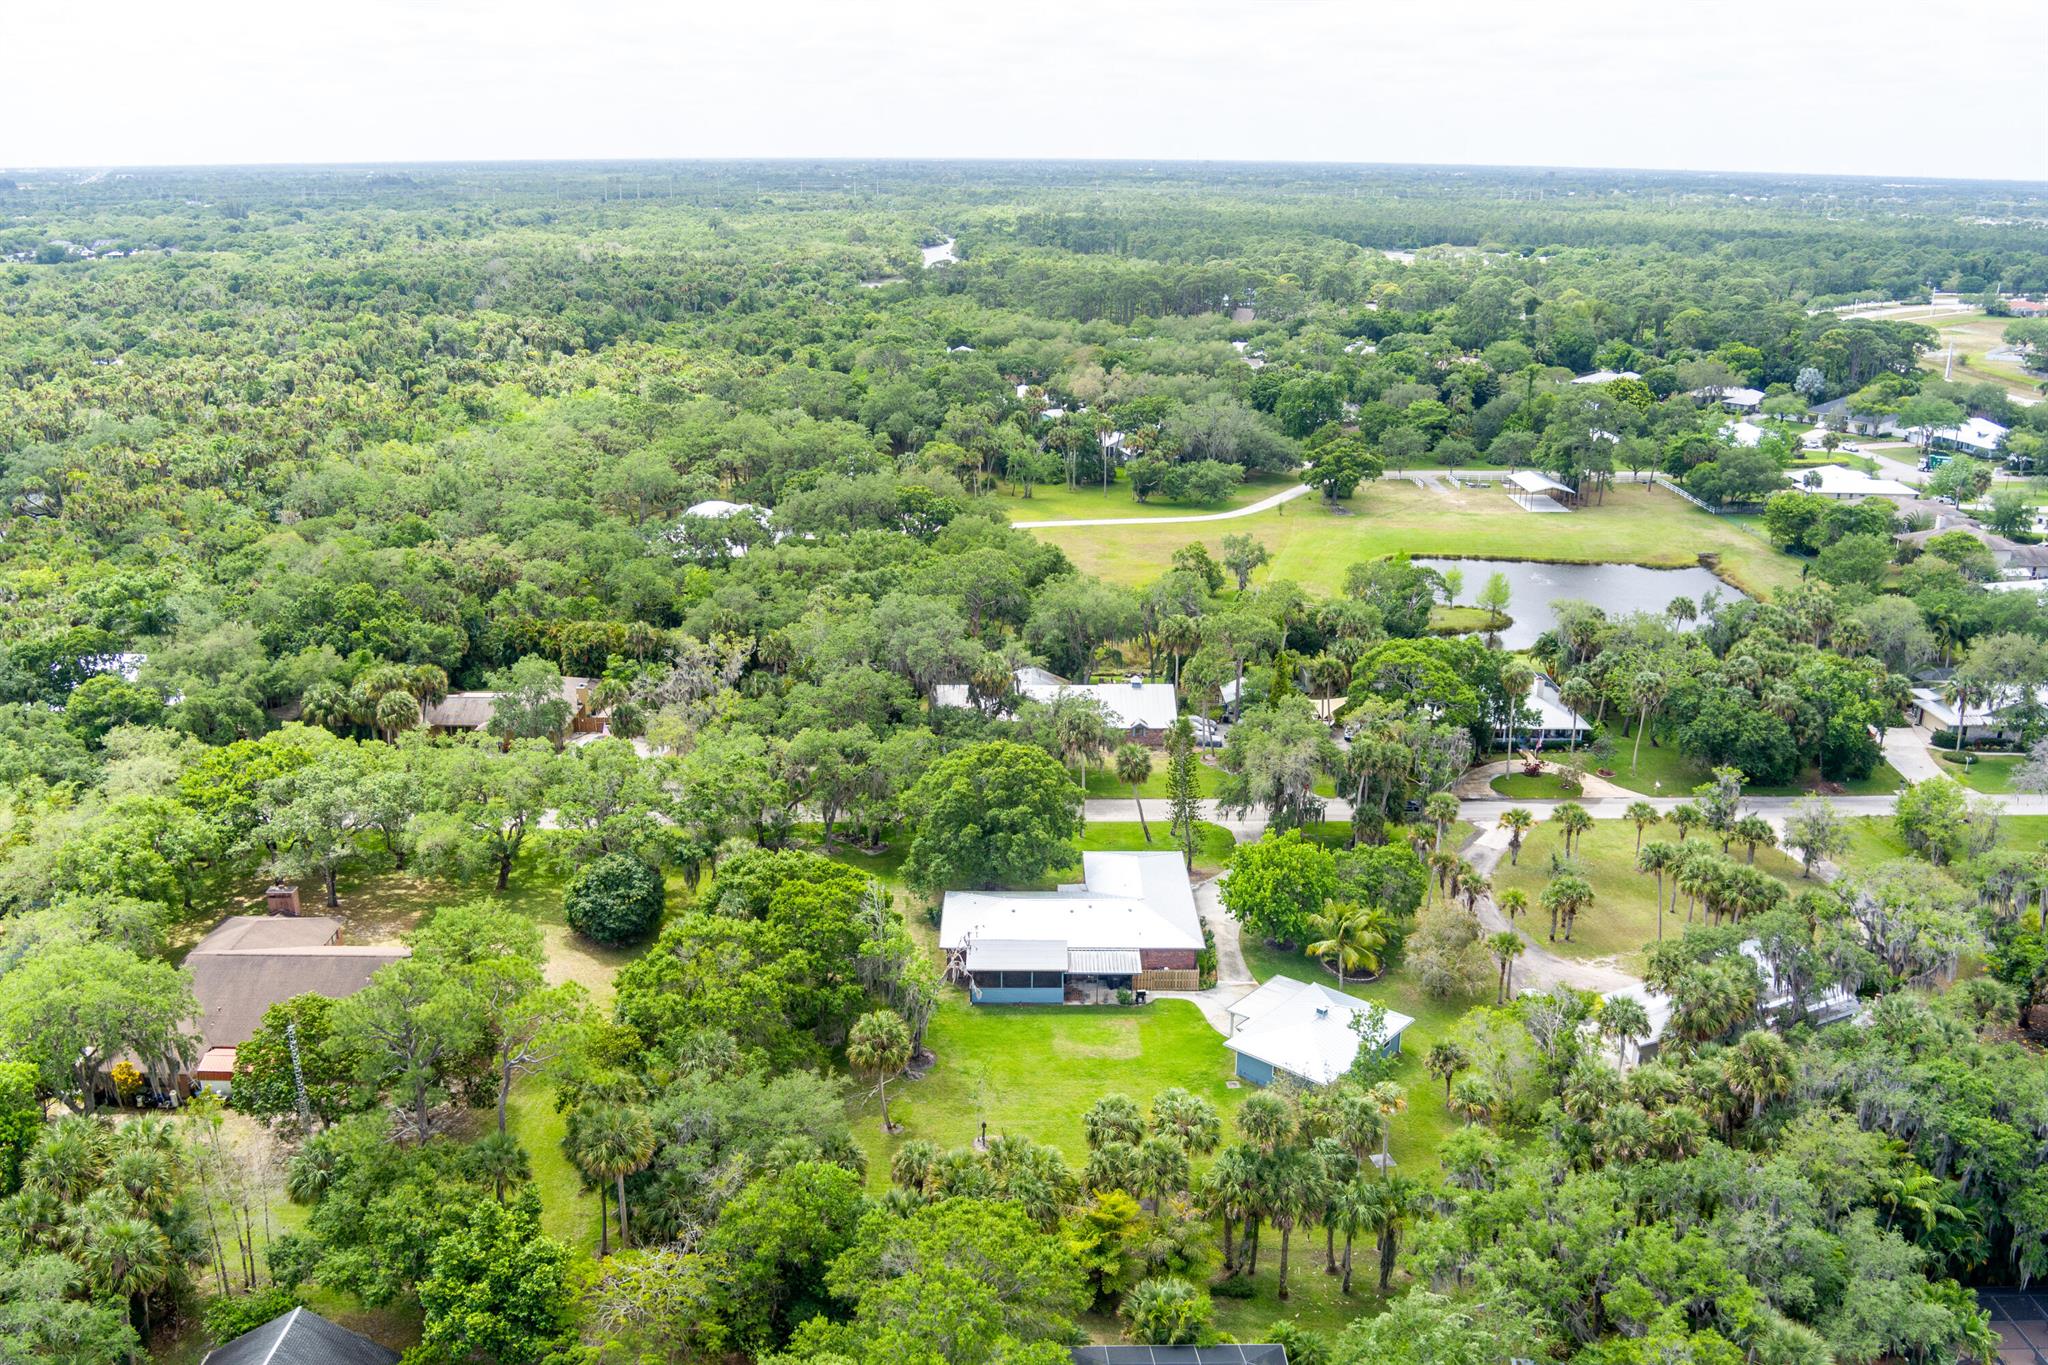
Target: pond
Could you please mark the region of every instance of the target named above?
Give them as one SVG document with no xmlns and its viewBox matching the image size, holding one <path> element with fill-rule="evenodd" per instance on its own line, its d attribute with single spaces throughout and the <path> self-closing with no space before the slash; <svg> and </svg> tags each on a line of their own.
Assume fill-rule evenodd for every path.
<svg viewBox="0 0 2048 1365">
<path fill-rule="evenodd" d="M 1552 603 L 1561 600 L 1587 601 L 1602 608 L 1611 618 L 1640 612 L 1661 613 L 1674 598 L 1685 595 L 1695 601 L 1712 592 L 1725 602 L 1745 596 L 1702 567 L 1660 569 L 1624 563 L 1557 564 L 1522 561 L 1414 557 L 1413 563 L 1441 572 L 1456 567 L 1464 576 L 1458 603 L 1470 606 L 1489 577 L 1497 572 L 1505 576 L 1512 592 L 1508 610 L 1513 625 L 1499 634 L 1500 644 L 1509 649 L 1526 649 L 1556 623 Z"/>
</svg>

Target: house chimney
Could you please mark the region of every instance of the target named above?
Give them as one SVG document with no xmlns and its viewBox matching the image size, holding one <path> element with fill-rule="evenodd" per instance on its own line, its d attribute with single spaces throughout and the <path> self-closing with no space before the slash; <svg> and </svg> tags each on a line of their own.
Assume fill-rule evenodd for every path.
<svg viewBox="0 0 2048 1365">
<path fill-rule="evenodd" d="M 296 916 L 300 913 L 300 899 L 296 886 L 279 883 L 271 886 L 266 890 L 266 905 L 268 912 L 275 915 Z"/>
</svg>

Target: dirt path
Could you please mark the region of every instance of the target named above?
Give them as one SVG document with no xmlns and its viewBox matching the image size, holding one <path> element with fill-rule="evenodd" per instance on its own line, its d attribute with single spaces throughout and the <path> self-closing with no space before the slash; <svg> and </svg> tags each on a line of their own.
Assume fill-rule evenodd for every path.
<svg viewBox="0 0 2048 1365">
<path fill-rule="evenodd" d="M 1604 960 L 1581 960 L 1559 957 L 1519 926 L 1511 926 L 1489 895 L 1480 899 L 1478 906 L 1479 921 L 1489 934 L 1513 928 L 1525 942 L 1525 952 L 1513 964 L 1516 994 L 1544 991 L 1559 983 L 1603 995 L 1642 984 L 1639 979 Z M 1508 849 L 1509 831 L 1496 826 L 1484 830 L 1464 849 L 1464 856 L 1482 873 L 1490 876 Z"/>
</svg>

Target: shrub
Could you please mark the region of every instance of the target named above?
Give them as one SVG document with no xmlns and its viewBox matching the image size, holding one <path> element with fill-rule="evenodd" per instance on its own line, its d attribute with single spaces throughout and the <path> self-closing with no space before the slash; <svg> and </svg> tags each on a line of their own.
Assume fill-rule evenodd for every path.
<svg viewBox="0 0 2048 1365">
<path fill-rule="evenodd" d="M 661 876 L 638 857 L 617 852 L 598 859 L 577 873 L 566 894 L 565 909 L 568 924 L 577 932 L 597 942 L 610 945 L 628 943 L 645 937 L 661 923 L 665 902 L 665 887 Z"/>
<path fill-rule="evenodd" d="M 204 1325 L 209 1337 L 216 1343 L 227 1342 L 299 1306 L 299 1297 L 294 1290 L 280 1284 L 272 1284 L 241 1295 L 224 1295 L 208 1299 L 203 1310 Z"/>
</svg>

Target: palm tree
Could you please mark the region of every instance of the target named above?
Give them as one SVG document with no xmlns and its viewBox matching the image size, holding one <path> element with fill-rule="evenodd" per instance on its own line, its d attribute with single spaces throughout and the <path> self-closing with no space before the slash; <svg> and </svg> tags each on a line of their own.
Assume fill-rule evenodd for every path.
<svg viewBox="0 0 2048 1365">
<path fill-rule="evenodd" d="M 1737 820 L 1731 830 L 1734 840 L 1745 843 L 1747 851 L 1747 864 L 1754 865 L 1757 847 L 1774 848 L 1778 842 L 1776 832 L 1768 820 L 1761 815 L 1749 814 Z"/>
<path fill-rule="evenodd" d="M 1310 1213 L 1315 1203 L 1318 1170 L 1313 1158 L 1304 1148 L 1292 1147 L 1280 1150 L 1267 1164 L 1262 1183 L 1266 1215 L 1281 1232 L 1281 1246 L 1277 1288 L 1277 1297 L 1285 1302 L 1290 1296 L 1288 1284 L 1292 1232 L 1299 1221 Z"/>
<path fill-rule="evenodd" d="M 571 1136 L 571 1159 L 589 1178 L 614 1182 L 621 1247 L 629 1246 L 629 1224 L 624 1182 L 626 1176 L 644 1168 L 656 1150 L 657 1138 L 651 1121 L 645 1112 L 629 1105 L 589 1102 L 577 1113 L 577 1122 Z M 609 1250 L 601 1202 L 601 1237 L 600 1258 L 607 1257 Z"/>
<path fill-rule="evenodd" d="M 1137 743 L 1126 743 L 1117 749 L 1114 760 L 1117 778 L 1130 788 L 1139 817 L 1146 844 L 1152 843 L 1140 793 L 1141 784 L 1152 774 L 1153 760 L 1150 751 Z"/>
<path fill-rule="evenodd" d="M 1240 1144 L 1224 1150 L 1211 1165 L 1202 1182 L 1202 1204 L 1221 1224 L 1223 1251 L 1222 1269 L 1227 1276 L 1236 1270 L 1237 1254 L 1234 1233 L 1240 1221 L 1250 1219 L 1255 1208 L 1259 1158 L 1251 1147 Z"/>
<path fill-rule="evenodd" d="M 78 1254 L 88 1280 L 102 1293 L 129 1299 L 130 1316 L 145 1347 L 150 1337 L 150 1297 L 168 1282 L 175 1268 L 175 1255 L 163 1231 L 145 1217 L 105 1216 L 102 1210 L 83 1229 Z"/>
<path fill-rule="evenodd" d="M 1091 1148 L 1118 1141 L 1134 1145 L 1143 1140 L 1146 1129 L 1143 1115 L 1135 1103 L 1123 1094 L 1108 1094 L 1097 1099 L 1083 1115 L 1084 1139 Z"/>
<path fill-rule="evenodd" d="M 1597 688 L 1582 674 L 1574 673 L 1564 681 L 1559 690 L 1559 700 L 1578 717 L 1583 718 L 1586 708 L 1597 703 L 1598 695 Z M 1573 725 L 1568 746 L 1568 753 L 1575 753 L 1577 736 L 1580 727 Z"/>
<path fill-rule="evenodd" d="M 1639 847 L 1636 858 L 1636 864 L 1639 871 L 1655 875 L 1658 908 L 1657 939 L 1662 940 L 1662 926 L 1665 908 L 1664 889 L 1665 874 L 1677 866 L 1681 858 L 1678 846 L 1659 840 Z"/>
<path fill-rule="evenodd" d="M 310 685 L 300 697 L 300 717 L 309 724 L 340 733 L 352 723 L 352 710 L 347 689 L 332 680 L 324 680 Z"/>
<path fill-rule="evenodd" d="M 1496 904 L 1512 926 L 1517 917 L 1528 910 L 1529 900 L 1527 893 L 1521 889 L 1511 887 L 1499 893 L 1496 899 Z"/>
<path fill-rule="evenodd" d="M 507 1186 L 522 1183 L 531 1178 L 531 1165 L 525 1149 L 508 1133 L 489 1133 L 474 1143 L 469 1150 L 473 1171 L 479 1178 L 487 1178 L 492 1182 L 495 1200 L 503 1204 Z"/>
<path fill-rule="evenodd" d="M 1511 866 L 1518 865 L 1518 858 L 1524 836 L 1536 821 L 1533 813 L 1524 808 L 1511 808 L 1501 815 L 1497 825 L 1510 831 L 1509 849 L 1511 857 Z"/>
<path fill-rule="evenodd" d="M 1662 817 L 1655 807 L 1645 801 L 1638 800 L 1630 804 L 1624 813 L 1624 818 L 1630 821 L 1636 827 L 1636 850 L 1640 852 L 1646 828 L 1660 823 Z"/>
<path fill-rule="evenodd" d="M 1525 950 L 1526 946 L 1518 934 L 1510 930 L 1496 933 L 1489 938 L 1487 946 L 1499 965 L 1499 984 L 1497 1004 L 1505 1004 L 1512 996 L 1512 964 Z"/>
<path fill-rule="evenodd" d="M 1293 1129 L 1293 1118 L 1286 1103 L 1278 1096 L 1263 1091 L 1246 1099 L 1239 1109 L 1236 1118 L 1238 1128 L 1243 1137 L 1259 1149 L 1262 1154 L 1270 1155 Z"/>
<path fill-rule="evenodd" d="M 1429 1074 L 1443 1081 L 1445 1089 L 1445 1103 L 1448 1110 L 1450 1100 L 1451 1086 L 1456 1075 L 1470 1064 L 1470 1056 L 1461 1045 L 1454 1041 L 1446 1039 L 1433 1044 L 1425 1056 L 1425 1067 Z"/>
<path fill-rule="evenodd" d="M 1151 1109 L 1151 1128 L 1154 1133 L 1176 1137 L 1191 1155 L 1204 1155 L 1216 1149 L 1221 1137 L 1221 1121 L 1215 1106 L 1205 1099 L 1179 1087 L 1172 1087 L 1155 1096 Z"/>
<path fill-rule="evenodd" d="M 1629 1052 L 1634 1044 L 1651 1036 L 1652 1028 L 1645 1005 L 1633 995 L 1615 995 L 1606 998 L 1600 1006 L 1599 1025 L 1601 1032 L 1615 1043 L 1624 1071 L 1627 1065 Z"/>
<path fill-rule="evenodd" d="M 1790 1095 L 1797 1077 L 1796 1063 L 1790 1048 L 1780 1036 L 1764 1030 L 1750 1030 L 1723 1057 L 1727 1085 L 1733 1093 L 1749 1101 L 1751 1122 L 1760 1118 L 1768 1101 Z"/>
<path fill-rule="evenodd" d="M 1385 910 L 1377 906 L 1360 906 L 1352 902 L 1330 901 L 1321 913 L 1310 916 L 1307 922 L 1313 938 L 1305 947 L 1306 955 L 1320 962 L 1335 964 L 1341 990 L 1347 983 L 1347 973 L 1356 970 L 1375 977 L 1382 968 L 1381 953 L 1387 943 L 1389 922 Z"/>
<path fill-rule="evenodd" d="M 389 741 L 401 733 L 415 728 L 421 723 L 422 713 L 419 701 L 407 691 L 392 691 L 386 693 L 377 700 L 373 719 L 374 727 L 381 737 Z"/>
<path fill-rule="evenodd" d="M 1151 1202 L 1149 1208 L 1156 1211 L 1167 1196 L 1186 1193 L 1191 1183 L 1191 1169 L 1188 1152 L 1178 1139 L 1170 1136 L 1153 1136 L 1145 1139 L 1137 1148 L 1135 1154 L 1135 1172 L 1140 1193 Z"/>
<path fill-rule="evenodd" d="M 1563 927 L 1565 941 L 1571 941 L 1572 928 L 1578 913 L 1593 900 L 1593 889 L 1585 879 L 1570 873 L 1563 873 L 1551 879 L 1541 892 L 1541 901 L 1551 919 L 1550 938 L 1555 941 L 1560 923 Z"/>
<path fill-rule="evenodd" d="M 936 1145 L 925 1139 L 913 1139 L 903 1144 L 891 1158 L 890 1167 L 891 1181 L 898 1187 L 920 1194 L 926 1193 L 931 1182 L 939 1154 Z"/>
<path fill-rule="evenodd" d="M 1469 863 L 1461 863 L 1459 893 L 1464 901 L 1468 914 L 1477 914 L 1477 902 L 1491 890 L 1491 880 L 1484 874 L 1479 872 Z"/>
<path fill-rule="evenodd" d="M 1448 791 L 1439 791 L 1428 795 L 1423 806 L 1423 814 L 1435 827 L 1435 851 L 1442 851 L 1444 838 L 1450 824 L 1455 822 L 1458 817 L 1459 804 L 1456 797 Z"/>
<path fill-rule="evenodd" d="M 1638 711 L 1638 727 L 1631 759 L 1631 773 L 1636 771 L 1642 738 L 1650 712 L 1663 702 L 1666 686 L 1663 676 L 1653 670 L 1645 669 L 1638 672 L 1629 682 L 1629 693 L 1631 701 Z"/>
<path fill-rule="evenodd" d="M 1568 858 L 1573 852 L 1576 841 L 1581 835 L 1593 828 L 1593 820 L 1589 812 L 1576 802 L 1563 802 L 1553 812 L 1551 821 L 1558 826 L 1564 846 L 1563 851 Z"/>
<path fill-rule="evenodd" d="M 855 1071 L 876 1077 L 880 1102 L 882 1127 L 885 1134 L 896 1131 L 889 1118 L 886 1089 L 888 1078 L 902 1070 L 911 1060 L 912 1047 L 909 1029 L 902 1017 L 892 1010 L 877 1010 L 864 1015 L 856 1021 L 849 1033 L 846 1049 L 848 1063 Z"/>
</svg>

